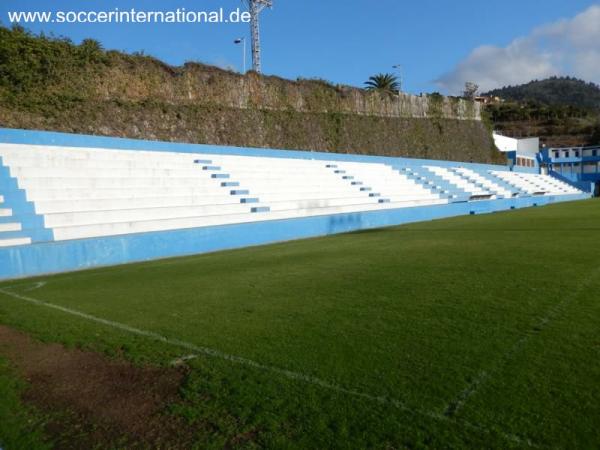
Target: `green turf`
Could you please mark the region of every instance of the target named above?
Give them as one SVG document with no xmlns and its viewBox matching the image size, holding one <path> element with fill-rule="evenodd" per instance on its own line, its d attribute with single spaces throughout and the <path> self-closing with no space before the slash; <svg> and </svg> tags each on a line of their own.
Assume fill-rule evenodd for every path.
<svg viewBox="0 0 600 450">
<path fill-rule="evenodd" d="M 315 448 L 400 447 L 540 447 L 600 448 L 600 201 L 592 200 L 489 215 L 473 216 L 204 255 L 39 278 L 48 284 L 30 292 L 31 280 L 1 283 L 0 288 L 21 283 L 13 292 L 258 363 L 261 367 L 205 354 L 189 362 L 192 369 L 183 391 L 185 400 L 171 410 L 198 423 L 197 448 L 221 447 L 237 436 L 248 435 L 247 446 Z M 134 361 L 164 364 L 191 351 L 0 294 L 0 322 L 22 329 L 39 338 L 125 355 Z"/>
<path fill-rule="evenodd" d="M 28 449 L 32 450 L 39 449 L 49 449 L 50 447 L 44 440 L 42 434 L 43 420 L 41 414 L 36 414 L 29 408 L 21 402 L 20 395 L 24 387 L 24 384 L 17 376 L 6 360 L 0 358 L 0 448 L 13 449 Z"/>
</svg>

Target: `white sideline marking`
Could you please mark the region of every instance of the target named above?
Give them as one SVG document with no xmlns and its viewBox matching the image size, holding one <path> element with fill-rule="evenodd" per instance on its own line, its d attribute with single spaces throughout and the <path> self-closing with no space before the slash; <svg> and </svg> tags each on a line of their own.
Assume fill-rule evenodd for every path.
<svg viewBox="0 0 600 450">
<path fill-rule="evenodd" d="M 172 366 L 179 366 L 181 365 L 187 361 L 198 358 L 198 355 L 192 354 L 189 355 L 185 355 L 181 357 L 175 359 L 170 362 L 171 367 Z"/>
<path fill-rule="evenodd" d="M 182 340 L 169 338 L 153 332 L 140 329 L 121 323 L 101 318 L 76 310 L 12 292 L 9 289 L 27 284 L 13 285 L 0 289 L 0 293 L 38 306 L 42 306 L 104 325 L 123 331 L 152 339 L 159 342 L 186 349 L 196 353 L 214 357 L 235 363 L 281 375 L 292 380 L 297 380 L 339 393 L 372 401 L 381 404 L 388 404 L 402 411 L 415 415 L 419 415 L 440 421 L 458 423 L 470 429 L 489 434 L 497 434 L 507 440 L 520 444 L 525 444 L 531 447 L 538 447 L 528 439 L 524 439 L 516 435 L 498 430 L 491 430 L 467 421 L 436 412 L 420 410 L 408 407 L 404 402 L 389 397 L 372 395 L 367 393 L 348 389 L 316 377 L 273 366 L 266 365 L 243 357 L 228 354 L 211 348 L 199 346 Z M 46 281 L 40 281 L 32 284 L 26 291 L 37 289 L 45 285 Z M 191 359 L 196 358 L 197 354 L 191 354 L 178 359 L 186 358 Z"/>
<path fill-rule="evenodd" d="M 29 286 L 29 288 L 23 290 L 26 292 L 41 288 L 42 287 L 48 283 L 45 281 L 41 281 L 39 282 L 26 282 L 15 284 L 9 286 L 4 288 L 5 289 L 11 289 L 22 286 Z"/>
<path fill-rule="evenodd" d="M 36 282 L 31 285 L 32 286 L 24 290 L 24 292 L 27 292 L 35 290 L 40 288 L 46 285 L 47 283 L 44 281 L 39 281 L 41 282 Z"/>
<path fill-rule="evenodd" d="M 487 369 L 482 369 L 468 386 L 452 401 L 447 405 L 444 411 L 444 415 L 448 417 L 454 416 L 477 391 L 479 387 L 501 368 L 504 364 L 507 361 L 525 345 L 530 338 L 540 332 L 571 302 L 578 297 L 585 287 L 596 277 L 600 274 L 600 266 L 590 272 L 583 282 L 569 295 L 564 297 L 562 301 L 550 307 L 546 314 L 540 318 L 527 330 L 525 335 L 523 336 L 500 357 L 493 366 Z M 533 329 L 536 333 L 531 333 Z"/>
</svg>

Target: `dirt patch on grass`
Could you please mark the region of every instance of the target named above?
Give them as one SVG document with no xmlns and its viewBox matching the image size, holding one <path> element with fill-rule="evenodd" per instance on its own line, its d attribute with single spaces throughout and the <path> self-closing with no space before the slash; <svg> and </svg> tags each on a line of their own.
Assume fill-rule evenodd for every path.
<svg viewBox="0 0 600 450">
<path fill-rule="evenodd" d="M 22 333 L 0 325 L 0 356 L 6 357 L 28 383 L 22 399 L 44 413 L 48 413 L 50 418 L 46 428 L 48 436 L 58 448 L 106 448 L 115 446 L 165 448 L 187 448 L 192 440 L 192 429 L 180 419 L 168 414 L 166 410 L 168 405 L 179 400 L 179 388 L 185 376 L 185 370 L 153 367 L 137 367 L 124 360 L 112 359 L 97 353 L 75 349 L 69 349 L 57 344 L 40 343 Z"/>
</svg>

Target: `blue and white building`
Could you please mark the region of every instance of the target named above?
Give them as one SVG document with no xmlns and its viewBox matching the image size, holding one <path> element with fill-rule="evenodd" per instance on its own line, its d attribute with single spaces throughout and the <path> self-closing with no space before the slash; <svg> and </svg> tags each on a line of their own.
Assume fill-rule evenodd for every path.
<svg viewBox="0 0 600 450">
<path fill-rule="evenodd" d="M 533 169 L 532 171 L 539 171 L 538 156 L 540 145 L 540 141 L 538 137 L 522 138 L 515 138 L 503 135 L 498 132 L 494 132 L 493 135 L 494 142 L 497 148 L 506 155 L 508 164 L 510 168 L 525 169 Z"/>
<path fill-rule="evenodd" d="M 539 156 L 539 161 L 543 171 L 560 178 L 570 181 L 585 190 L 591 189 L 597 196 L 600 195 L 600 146 L 591 146 L 589 147 L 547 148 L 542 149 Z"/>
</svg>

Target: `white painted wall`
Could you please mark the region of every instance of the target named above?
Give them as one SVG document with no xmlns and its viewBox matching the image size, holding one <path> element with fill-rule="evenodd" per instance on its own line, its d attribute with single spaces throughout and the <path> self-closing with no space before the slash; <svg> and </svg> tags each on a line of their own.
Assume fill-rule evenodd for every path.
<svg viewBox="0 0 600 450">
<path fill-rule="evenodd" d="M 517 151 L 518 155 L 534 157 L 539 151 L 539 140 L 538 136 L 533 138 L 519 139 L 517 140 L 518 146 Z"/>
<path fill-rule="evenodd" d="M 499 150 L 503 152 L 516 151 L 519 156 L 527 156 L 533 158 L 539 151 L 539 137 L 519 139 L 501 135 L 497 133 L 493 133 L 494 141 Z"/>
<path fill-rule="evenodd" d="M 518 148 L 518 141 L 517 139 L 505 136 L 493 132 L 493 138 L 496 146 L 499 150 L 503 152 L 516 151 Z"/>
</svg>

